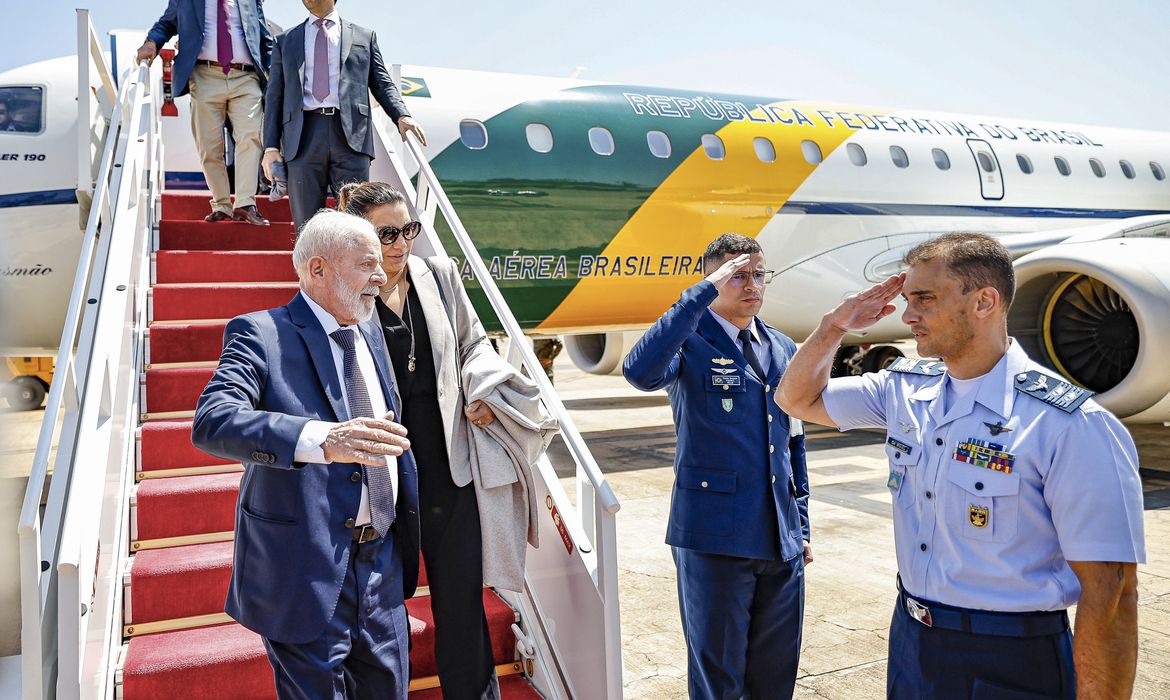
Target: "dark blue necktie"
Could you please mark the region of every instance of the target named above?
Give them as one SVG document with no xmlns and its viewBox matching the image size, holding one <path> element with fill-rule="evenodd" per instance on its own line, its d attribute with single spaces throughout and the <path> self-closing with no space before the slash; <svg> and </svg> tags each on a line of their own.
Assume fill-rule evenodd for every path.
<svg viewBox="0 0 1170 700">
<path fill-rule="evenodd" d="M 744 329 L 739 332 L 738 338 L 742 343 L 744 356 L 757 377 L 761 382 L 765 381 L 766 376 L 758 358 L 752 346 L 752 337 L 750 329 Z"/>
<path fill-rule="evenodd" d="M 368 390 L 357 361 L 355 346 L 354 329 L 350 327 L 342 327 L 330 334 L 333 339 L 343 350 L 343 373 L 351 419 L 362 417 L 375 417 Z M 388 467 L 365 467 L 368 491 L 371 521 L 372 526 L 380 536 L 385 536 L 396 518 L 393 487 Z"/>
</svg>

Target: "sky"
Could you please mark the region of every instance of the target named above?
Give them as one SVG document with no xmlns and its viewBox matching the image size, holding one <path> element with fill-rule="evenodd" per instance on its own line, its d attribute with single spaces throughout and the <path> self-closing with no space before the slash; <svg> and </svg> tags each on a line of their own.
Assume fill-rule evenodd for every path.
<svg viewBox="0 0 1170 700">
<path fill-rule="evenodd" d="M 1170 130 L 1170 52 L 1167 48 L 1170 3 L 1163 0 L 988 0 L 973 2 L 839 0 L 835 2 L 646 0 L 528 0 L 396 2 L 392 0 L 340 0 L 338 10 L 346 18 L 376 30 L 387 62 L 564 77 L 582 66 L 585 79 L 641 85 L 743 93 L 778 98 L 818 99 L 889 108 L 912 108 L 1159 130 Z M 36 20 L 4 22 L 0 29 L 0 71 L 39 60 L 75 53 L 75 7 L 88 4 L 99 37 L 114 28 L 148 28 L 167 6 L 165 0 L 3 0 L 36 9 Z M 305 11 L 299 0 L 266 0 L 266 16 L 285 28 L 304 19 Z"/>
</svg>

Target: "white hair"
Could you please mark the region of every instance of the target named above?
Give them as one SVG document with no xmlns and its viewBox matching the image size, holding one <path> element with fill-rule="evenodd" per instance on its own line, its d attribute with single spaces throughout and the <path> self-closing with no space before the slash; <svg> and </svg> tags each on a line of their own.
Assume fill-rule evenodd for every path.
<svg viewBox="0 0 1170 700">
<path fill-rule="evenodd" d="M 314 257 L 324 257 L 342 250 L 358 247 L 360 239 L 367 235 L 376 238 L 376 233 L 372 224 L 363 218 L 334 210 L 323 209 L 307 221 L 299 232 L 292 254 L 293 263 L 300 279 L 304 281 L 308 276 L 308 263 Z"/>
</svg>

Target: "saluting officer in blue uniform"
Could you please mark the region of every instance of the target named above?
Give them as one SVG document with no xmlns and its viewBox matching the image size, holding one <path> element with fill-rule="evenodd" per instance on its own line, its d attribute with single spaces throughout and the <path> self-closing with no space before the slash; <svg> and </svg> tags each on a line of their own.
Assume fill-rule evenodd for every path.
<svg viewBox="0 0 1170 700">
<path fill-rule="evenodd" d="M 1089 399 L 1091 392 L 1066 382 L 1034 362 L 1007 333 L 1007 313 L 1016 287 L 1010 254 L 996 239 L 982 234 L 957 233 L 925 241 L 906 254 L 907 272 L 848 299 L 827 315 L 793 359 L 775 400 L 795 416 L 845 430 L 862 427 L 886 429 L 900 593 L 890 628 L 887 691 L 890 698 L 1074 698 L 1080 685 L 1081 697 L 1129 697 L 1133 688 L 1137 651 L 1136 564 L 1144 561 L 1143 501 L 1135 447 L 1129 434 L 1113 415 Z M 902 319 L 909 327 L 921 356 L 946 361 L 900 359 L 886 372 L 829 380 L 833 354 L 845 334 L 864 330 L 895 310 L 891 302 L 900 292 L 908 304 Z M 1070 634 L 1066 608 L 1077 603 L 1075 635 Z"/>
<path fill-rule="evenodd" d="M 812 560 L 809 544 L 808 488 L 803 431 L 770 399 L 796 347 L 790 339 L 756 318 L 770 276 L 759 243 L 739 234 L 724 234 L 709 245 L 702 259 L 707 278 L 684 291 L 679 299 L 644 335 L 624 360 L 624 375 L 632 385 L 646 392 L 667 387 L 677 432 L 675 476 L 667 537 L 676 565 L 682 624 L 688 650 L 688 685 L 692 699 L 784 698 L 792 696 L 798 665 L 804 607 L 804 565 Z"/>
</svg>

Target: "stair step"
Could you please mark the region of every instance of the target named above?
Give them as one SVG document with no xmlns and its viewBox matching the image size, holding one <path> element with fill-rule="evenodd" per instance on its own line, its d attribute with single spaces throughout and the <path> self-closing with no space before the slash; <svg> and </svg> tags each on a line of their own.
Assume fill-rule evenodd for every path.
<svg viewBox="0 0 1170 700">
<path fill-rule="evenodd" d="M 234 528 L 237 496 L 242 473 L 232 473 L 164 478 L 145 480 L 136 485 L 131 505 L 132 539 L 137 542 L 212 533 L 231 532 Z"/>
<path fill-rule="evenodd" d="M 164 219 L 159 223 L 160 250 L 222 250 L 291 251 L 295 240 L 295 232 L 291 223 L 274 223 L 269 226 L 256 226 L 240 222 L 173 221 Z"/>
<path fill-rule="evenodd" d="M 180 320 L 225 319 L 255 311 L 286 305 L 300 289 L 296 283 L 273 283 L 264 285 L 230 284 L 205 285 L 195 284 L 155 284 L 152 289 L 152 321 Z"/>
<path fill-rule="evenodd" d="M 221 353 L 226 320 L 208 323 L 158 324 L 151 327 L 149 333 L 150 364 L 208 361 L 217 361 Z"/>
<path fill-rule="evenodd" d="M 203 282 L 297 282 L 297 276 L 292 264 L 291 253 L 284 251 L 249 251 L 161 250 L 156 253 L 156 284 Z"/>
<path fill-rule="evenodd" d="M 502 700 L 541 700 L 541 696 L 523 676 L 517 675 L 508 675 L 499 677 L 499 687 Z M 409 694 L 410 700 L 443 700 L 442 688 L 431 688 L 431 689 L 415 691 Z"/>
<path fill-rule="evenodd" d="M 143 423 L 140 430 L 140 460 L 136 471 L 143 472 L 215 465 L 229 465 L 233 462 L 208 455 L 194 446 L 191 442 L 192 420 L 162 420 Z"/>
<path fill-rule="evenodd" d="M 200 221 L 211 212 L 210 191 L 194 191 L 181 193 L 165 192 L 162 196 L 162 215 L 166 220 L 185 221 Z M 264 195 L 258 195 L 256 199 L 256 205 L 263 216 L 273 222 L 291 222 L 292 218 L 288 198 L 272 202 Z"/>
<path fill-rule="evenodd" d="M 153 634 L 130 638 L 123 668 L 123 698 L 194 697 L 273 698 L 272 674 L 259 636 L 235 623 Z M 437 674 L 434 658 L 434 628 L 429 597 L 407 600 L 411 640 L 411 672 L 413 678 L 426 678 Z M 497 664 L 509 663 L 515 657 L 515 640 L 510 628 L 516 614 L 495 593 L 485 589 L 484 600 L 493 641 L 493 654 Z"/>
<path fill-rule="evenodd" d="M 199 396 L 215 372 L 213 367 L 198 367 L 196 368 L 181 368 L 151 369 L 146 371 L 146 393 L 145 410 L 155 414 L 194 410 Z"/>
<path fill-rule="evenodd" d="M 129 625 L 218 613 L 223 611 L 232 568 L 234 541 L 143 551 L 135 555 L 130 573 L 130 588 L 123 623 Z"/>
</svg>

